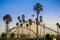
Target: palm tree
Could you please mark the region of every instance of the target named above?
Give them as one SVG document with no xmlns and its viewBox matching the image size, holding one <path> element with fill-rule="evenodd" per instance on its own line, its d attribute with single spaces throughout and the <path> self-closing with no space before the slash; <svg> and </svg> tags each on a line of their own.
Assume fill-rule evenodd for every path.
<svg viewBox="0 0 60 40">
<path fill-rule="evenodd" d="M 30 24 L 29 31 L 29 37 L 30 35 L 30 28 L 32 24 L 32 20 L 30 19 L 29 19 L 29 26 Z"/>
<path fill-rule="evenodd" d="M 19 26 L 19 23 L 17 21 L 16 26 Z"/>
<path fill-rule="evenodd" d="M 11 16 L 8 14 L 4 16 L 3 17 L 4 22 L 5 20 L 6 26 L 6 34 L 8 30 L 8 25 L 12 20 Z"/>
<path fill-rule="evenodd" d="M 26 24 L 26 27 L 30 26 L 28 25 L 30 24 Z"/>
<path fill-rule="evenodd" d="M 25 15 L 22 15 L 22 20 L 24 24 L 25 22 Z"/>
<path fill-rule="evenodd" d="M 14 40 L 15 34 L 14 33 L 10 33 L 12 34 L 10 35 L 12 39 L 13 40 Z"/>
<path fill-rule="evenodd" d="M 8 14 L 4 16 L 3 17 L 4 22 L 5 20 L 6 26 L 6 35 L 8 35 L 8 29 L 9 31 L 8 25 L 12 20 L 11 16 Z M 8 37 L 7 38 L 8 40 Z"/>
<path fill-rule="evenodd" d="M 32 21 L 33 20 L 29 19 L 29 24 L 32 25 Z"/>
<path fill-rule="evenodd" d="M 21 21 L 21 19 L 19 15 L 18 18 L 17 18 L 20 23 Z"/>
<path fill-rule="evenodd" d="M 41 4 L 39 3 L 37 3 L 34 7 L 34 9 L 37 13 L 37 21 L 38 23 L 38 18 L 40 11 L 44 10 L 43 9 Z M 37 23 L 36 31 L 37 35 L 36 35 L 38 39 L 38 25 Z"/>
</svg>

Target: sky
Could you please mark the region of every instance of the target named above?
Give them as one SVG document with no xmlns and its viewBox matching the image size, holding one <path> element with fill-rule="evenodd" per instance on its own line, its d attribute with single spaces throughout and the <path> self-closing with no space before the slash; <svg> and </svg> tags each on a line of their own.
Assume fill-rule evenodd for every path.
<svg viewBox="0 0 60 40">
<path fill-rule="evenodd" d="M 12 18 L 12 22 L 9 24 L 9 28 L 15 27 L 17 22 L 18 22 L 17 17 L 23 15 L 24 14 L 25 15 L 25 19 L 28 20 L 30 18 L 33 20 L 35 20 L 36 16 L 36 12 L 33 10 L 33 6 L 37 3 L 39 2 L 43 7 L 43 11 L 40 12 L 39 17 L 41 15 L 43 18 L 43 24 L 44 22 L 47 27 L 52 27 L 52 29 L 56 29 L 57 25 L 56 27 L 56 23 L 59 22 L 60 24 L 60 0 L 0 0 L 0 33 L 5 32 L 5 22 L 3 20 L 3 16 L 7 14 L 10 14 Z M 30 16 L 34 14 L 35 16 L 34 17 Z"/>
</svg>

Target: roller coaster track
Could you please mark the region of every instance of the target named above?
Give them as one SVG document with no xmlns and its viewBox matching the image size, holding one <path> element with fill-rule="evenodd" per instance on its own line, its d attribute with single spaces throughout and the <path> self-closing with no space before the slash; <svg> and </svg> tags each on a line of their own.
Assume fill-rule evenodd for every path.
<svg viewBox="0 0 60 40">
<path fill-rule="evenodd" d="M 56 31 L 45 26 L 45 28 L 54 32 L 60 34 L 60 33 Z M 32 30 L 28 28 L 24 27 L 21 27 L 27 29 L 34 33 L 36 36 L 36 33 Z M 15 30 L 14 31 L 15 32 L 19 27 L 15 27 L 9 30 L 10 33 L 12 29 L 13 30 L 13 29 L 18 28 Z M 32 21 L 35 23 L 37 22 Z M 42 26 L 44 25 L 39 24 Z M 28 22 L 27 20 L 26 22 Z"/>
<path fill-rule="evenodd" d="M 36 33 L 32 30 L 28 28 L 25 27 L 21 27 L 26 29 L 27 29 L 34 33 L 36 36 Z M 10 30 L 17 28 L 17 29 L 13 31 L 15 32 L 18 28 L 21 28 L 19 27 L 15 27 L 9 30 L 10 33 L 12 31 Z"/>
</svg>

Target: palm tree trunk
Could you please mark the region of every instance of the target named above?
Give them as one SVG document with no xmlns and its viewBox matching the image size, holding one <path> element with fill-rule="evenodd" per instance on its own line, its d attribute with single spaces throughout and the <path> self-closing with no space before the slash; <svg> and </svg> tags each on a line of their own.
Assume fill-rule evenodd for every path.
<svg viewBox="0 0 60 40">
<path fill-rule="evenodd" d="M 44 40 L 45 40 L 45 24 L 44 26 Z"/>
<path fill-rule="evenodd" d="M 41 36 L 41 25 L 40 27 L 40 38 Z"/>
<path fill-rule="evenodd" d="M 8 24 L 6 24 L 6 35 L 8 32 Z"/>
<path fill-rule="evenodd" d="M 8 40 L 8 24 L 6 24 L 6 34 L 7 40 Z"/>
<path fill-rule="evenodd" d="M 22 28 L 22 36 L 23 36 L 23 26 Z M 22 38 L 23 38 L 23 37 L 22 37 Z"/>
<path fill-rule="evenodd" d="M 30 37 L 30 29 L 31 25 L 30 24 L 29 31 L 29 39 Z"/>
<path fill-rule="evenodd" d="M 17 28 L 17 33 L 19 39 L 20 34 L 19 36 L 19 29 L 20 27 Z"/>
<path fill-rule="evenodd" d="M 57 40 L 58 40 L 58 25 L 57 27 Z"/>
<path fill-rule="evenodd" d="M 41 25 L 40 27 L 40 38 L 41 36 Z M 39 23 L 42 24 L 42 22 Z"/>
<path fill-rule="evenodd" d="M 57 37 L 58 35 L 58 26 L 57 28 Z"/>
<path fill-rule="evenodd" d="M 37 13 L 37 19 L 36 30 L 36 36 L 38 39 L 38 11 Z"/>
<path fill-rule="evenodd" d="M 23 26 L 22 28 L 22 36 L 23 34 Z"/>
</svg>

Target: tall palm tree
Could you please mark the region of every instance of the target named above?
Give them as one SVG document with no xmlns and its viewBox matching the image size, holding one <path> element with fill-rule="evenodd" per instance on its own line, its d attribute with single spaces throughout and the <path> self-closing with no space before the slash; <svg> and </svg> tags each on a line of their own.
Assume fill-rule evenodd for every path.
<svg viewBox="0 0 60 40">
<path fill-rule="evenodd" d="M 38 23 L 38 18 L 40 11 L 44 10 L 43 9 L 41 4 L 39 3 L 37 3 L 34 7 L 34 9 L 37 13 L 37 21 Z M 38 39 L 38 25 L 37 23 L 36 31 L 37 35 L 36 35 Z"/>
<path fill-rule="evenodd" d="M 9 31 L 8 25 L 12 20 L 11 16 L 8 14 L 4 16 L 3 17 L 4 22 L 5 20 L 6 26 L 6 32 L 7 40 L 8 40 L 8 29 Z"/>
<path fill-rule="evenodd" d="M 8 25 L 12 20 L 11 16 L 8 14 L 4 16 L 3 17 L 4 22 L 5 20 L 6 26 L 6 34 L 8 30 Z"/>
<path fill-rule="evenodd" d="M 30 18 L 29 20 L 29 26 L 30 24 L 29 29 L 29 37 L 30 35 L 30 28 L 32 24 L 32 20 Z"/>
</svg>

